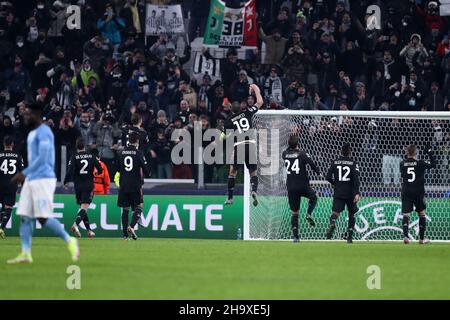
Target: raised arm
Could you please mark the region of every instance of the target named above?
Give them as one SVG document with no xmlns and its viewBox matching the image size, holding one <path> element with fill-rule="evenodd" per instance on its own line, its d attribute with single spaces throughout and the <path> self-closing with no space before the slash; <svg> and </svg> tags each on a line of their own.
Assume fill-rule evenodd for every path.
<svg viewBox="0 0 450 320">
<path fill-rule="evenodd" d="M 428 156 L 429 157 L 429 161 L 422 161 L 423 165 L 424 165 L 425 169 L 431 169 L 436 167 L 436 159 L 434 155 L 432 150 L 432 146 L 429 144 L 428 143 L 425 147 L 425 152 Z"/>
<path fill-rule="evenodd" d="M 250 87 L 249 93 L 252 94 L 250 93 L 254 92 L 256 96 L 256 104 L 255 104 L 259 109 L 264 103 L 264 101 L 261 94 L 259 87 L 255 84 L 251 84 Z"/>
<path fill-rule="evenodd" d="M 333 176 L 333 165 L 331 165 L 328 170 L 327 172 L 326 179 L 330 184 L 334 186 L 335 182 Z"/>
<path fill-rule="evenodd" d="M 320 176 L 321 174 L 321 173 L 315 162 L 312 159 L 308 153 L 305 153 L 305 156 L 306 162 L 315 173 Z"/>
</svg>

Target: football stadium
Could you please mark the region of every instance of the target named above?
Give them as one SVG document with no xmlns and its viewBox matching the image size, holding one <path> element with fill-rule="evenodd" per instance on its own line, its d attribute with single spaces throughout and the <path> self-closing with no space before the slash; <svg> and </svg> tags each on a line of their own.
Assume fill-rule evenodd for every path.
<svg viewBox="0 0 450 320">
<path fill-rule="evenodd" d="M 346 300 L 450 300 L 450 1 L 404 0 L 60 0 L 13 0 L 0 2 L 0 300 Z M 249 315 L 269 316 L 270 305 L 253 304 L 218 311 L 222 316 Z M 195 307 L 190 315 L 212 316 Z M 189 305 L 177 310 L 179 316 L 189 314 Z"/>
</svg>

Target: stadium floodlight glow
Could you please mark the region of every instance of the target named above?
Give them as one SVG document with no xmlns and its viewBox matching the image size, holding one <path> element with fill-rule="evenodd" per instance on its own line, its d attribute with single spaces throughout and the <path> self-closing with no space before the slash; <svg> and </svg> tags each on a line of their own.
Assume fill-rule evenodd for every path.
<svg viewBox="0 0 450 320">
<path fill-rule="evenodd" d="M 431 143 L 437 162 L 437 167 L 426 174 L 427 224 L 427 236 L 434 241 L 450 241 L 450 136 L 444 136 L 442 128 L 450 128 L 450 112 L 346 111 L 270 110 L 261 110 L 254 116 L 253 121 L 256 128 L 266 130 L 269 138 L 258 146 L 258 152 L 267 155 L 272 150 L 286 150 L 288 137 L 292 134 L 298 134 L 301 149 L 309 153 L 324 175 L 332 161 L 336 158 L 343 143 L 347 142 L 351 144 L 354 157 L 360 166 L 362 200 L 359 204 L 360 211 L 356 215 L 354 240 L 402 240 L 401 224 L 402 218 L 400 193 L 401 191 L 399 166 L 404 154 L 404 147 L 408 144 L 416 144 L 419 150 L 419 159 L 428 159 L 422 150 L 427 143 Z M 244 239 L 291 239 L 290 214 L 287 198 L 286 176 L 281 157 L 277 155 L 280 170 L 269 173 L 263 171 L 265 164 L 258 161 L 259 188 L 258 193 L 259 204 L 255 208 L 250 203 L 250 186 L 248 173 L 244 177 Z M 332 189 L 330 183 L 310 172 L 311 185 L 316 189 L 319 199 L 313 215 L 316 221 L 316 227 L 310 227 L 303 218 L 306 211 L 307 199 L 302 200 L 299 225 L 300 239 L 307 240 L 324 240 L 330 214 L 332 201 Z M 337 223 L 335 238 L 340 239 L 344 234 L 347 224 L 346 212 L 343 212 Z M 418 216 L 413 211 L 410 222 L 410 238 L 418 239 Z M 277 130 L 279 135 L 270 135 L 270 130 Z"/>
</svg>

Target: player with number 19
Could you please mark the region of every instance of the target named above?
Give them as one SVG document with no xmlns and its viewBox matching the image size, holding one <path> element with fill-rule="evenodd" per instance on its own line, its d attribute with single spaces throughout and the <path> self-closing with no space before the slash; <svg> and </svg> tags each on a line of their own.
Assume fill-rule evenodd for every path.
<svg viewBox="0 0 450 320">
<path fill-rule="evenodd" d="M 426 215 L 425 211 L 426 207 L 425 198 L 425 170 L 436 167 L 436 161 L 430 145 L 425 146 L 425 151 L 430 159 L 430 161 L 417 160 L 417 147 L 414 145 L 409 145 L 406 149 L 406 159 L 400 163 L 400 168 L 402 184 L 401 197 L 402 205 L 403 221 L 402 219 L 404 243 L 407 244 L 410 242 L 409 237 L 409 220 L 411 212 L 415 209 L 419 216 L 419 244 L 425 244 L 429 242 L 425 239 L 426 219 Z"/>
<path fill-rule="evenodd" d="M 122 217 L 123 235 L 124 239 L 128 240 L 128 234 L 130 234 L 134 241 L 138 239 L 134 229 L 135 226 L 141 218 L 143 203 L 143 192 L 142 188 L 143 182 L 143 174 L 149 177 L 150 173 L 144 155 L 139 149 L 139 136 L 135 131 L 129 134 L 128 142 L 129 142 L 128 146 L 118 153 L 119 175 L 119 185 L 118 206 L 122 208 Z M 131 223 L 129 225 L 128 221 L 129 209 L 131 207 L 133 211 Z"/>
<path fill-rule="evenodd" d="M 71 157 L 68 166 L 68 172 L 65 178 L 64 183 L 66 190 L 69 181 L 73 180 L 74 184 L 77 204 L 81 206 L 80 207 L 75 221 L 70 230 L 78 237 L 82 237 L 78 227 L 83 220 L 89 238 L 94 237 L 94 233 L 90 228 L 89 217 L 88 219 L 87 211 L 93 199 L 94 181 L 94 168 L 96 168 L 99 173 L 102 173 L 102 167 L 94 155 L 86 151 L 84 139 L 80 137 L 76 140 L 77 153 Z"/>
<path fill-rule="evenodd" d="M 249 85 L 249 94 L 255 93 L 256 98 L 256 102 L 254 106 L 248 106 L 245 110 L 241 110 L 240 103 L 232 104 L 232 113 L 225 122 L 224 126 L 225 132 L 222 132 L 221 139 L 234 139 L 232 162 L 230 165 L 228 181 L 228 197 L 225 204 L 228 205 L 233 203 L 233 195 L 238 168 L 242 167 L 243 163 L 239 163 L 241 152 L 244 156 L 243 159 L 250 175 L 251 193 L 254 207 L 258 204 L 257 197 L 258 182 L 257 169 L 257 164 L 252 162 L 252 155 L 256 163 L 256 135 L 252 123 L 253 117 L 264 103 L 259 87 L 255 84 Z"/>
<path fill-rule="evenodd" d="M 311 226 L 315 226 L 315 223 L 312 217 L 312 213 L 317 203 L 317 197 L 316 192 L 310 185 L 309 176 L 307 170 L 307 164 L 317 175 L 321 176 L 320 171 L 308 153 L 300 150 L 298 136 L 294 135 L 289 137 L 288 143 L 289 147 L 283 152 L 282 157 L 284 161 L 286 170 L 287 178 L 286 182 L 287 186 L 289 206 L 292 214 L 291 219 L 292 234 L 294 243 L 299 242 L 298 225 L 298 220 L 301 197 L 305 197 L 309 199 L 308 208 L 305 217 L 308 222 Z"/>
<path fill-rule="evenodd" d="M 13 206 L 15 205 L 16 199 L 17 185 L 10 183 L 11 178 L 18 172 L 23 169 L 23 161 L 21 156 L 17 153 L 13 151 L 14 147 L 13 137 L 9 136 L 4 136 L 3 142 L 4 150 L 0 154 L 0 204 L 2 205 L 0 217 L 0 237 L 5 239 L 5 228 L 11 216 Z"/>
<path fill-rule="evenodd" d="M 353 232 L 355 224 L 355 214 L 359 211 L 357 204 L 360 199 L 360 187 L 359 170 L 357 162 L 351 157 L 352 150 L 350 144 L 346 143 L 343 146 L 341 151 L 342 155 L 333 161 L 327 173 L 326 179 L 334 188 L 332 214 L 330 218 L 330 225 L 326 235 L 327 239 L 331 239 L 336 227 L 336 221 L 342 211 L 347 207 L 349 219 L 348 221 L 347 238 L 347 243 L 352 243 L 353 237 Z"/>
</svg>

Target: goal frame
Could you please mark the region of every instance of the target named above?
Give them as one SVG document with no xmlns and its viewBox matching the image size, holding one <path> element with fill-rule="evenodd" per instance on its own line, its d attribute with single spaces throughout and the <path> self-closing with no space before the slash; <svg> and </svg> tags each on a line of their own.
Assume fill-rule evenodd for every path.
<svg viewBox="0 0 450 320">
<path fill-rule="evenodd" d="M 297 110 L 284 109 L 280 110 L 259 110 L 257 113 L 258 116 L 278 116 L 282 115 L 295 116 L 314 116 L 337 117 L 345 116 L 352 117 L 368 117 L 383 118 L 424 119 L 445 119 L 450 121 L 450 112 L 444 111 L 377 111 L 356 111 L 312 110 Z M 271 241 L 268 239 L 260 239 L 250 238 L 250 176 L 248 170 L 244 170 L 243 211 L 243 240 L 266 240 Z M 355 240 L 353 241 L 389 242 L 398 242 L 403 240 Z M 450 240 L 433 240 L 433 242 L 441 242 L 450 243 Z M 334 242 L 342 240 L 307 240 L 310 241 L 329 241 Z M 282 240 L 271 240 L 274 241 L 284 241 Z"/>
</svg>

